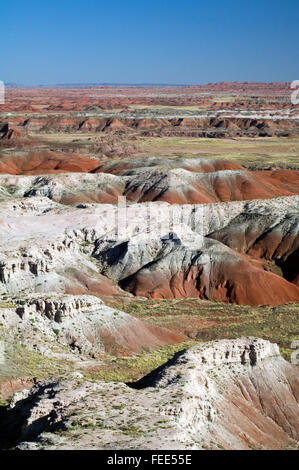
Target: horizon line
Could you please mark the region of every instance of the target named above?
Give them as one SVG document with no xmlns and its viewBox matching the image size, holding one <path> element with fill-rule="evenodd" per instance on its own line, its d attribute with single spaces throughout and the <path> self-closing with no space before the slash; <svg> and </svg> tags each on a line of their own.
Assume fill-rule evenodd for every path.
<svg viewBox="0 0 299 470">
<path fill-rule="evenodd" d="M 6 87 L 15 88 L 21 87 L 28 88 L 36 88 L 67 87 L 92 87 L 102 86 L 117 87 L 121 86 L 132 87 L 189 87 L 196 86 L 201 87 L 222 84 L 266 84 L 270 85 L 275 84 L 289 84 L 292 82 L 290 81 L 239 81 L 220 81 L 204 83 L 152 83 L 142 82 L 138 83 L 112 82 L 75 82 L 47 84 L 48 83 L 32 84 L 28 84 L 16 83 L 10 82 L 4 83 Z"/>
</svg>

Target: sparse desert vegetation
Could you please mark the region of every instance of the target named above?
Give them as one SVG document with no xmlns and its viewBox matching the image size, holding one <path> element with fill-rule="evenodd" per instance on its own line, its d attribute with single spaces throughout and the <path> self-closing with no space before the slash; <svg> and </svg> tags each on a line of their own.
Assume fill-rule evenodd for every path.
<svg viewBox="0 0 299 470">
<path fill-rule="evenodd" d="M 257 307 L 218 303 L 190 298 L 185 299 L 165 300 L 151 300 L 127 299 L 123 303 L 113 299 L 105 301 L 130 314 L 147 320 L 157 325 L 172 329 L 184 334 L 190 338 L 191 344 L 195 341 L 207 341 L 248 336 L 260 336 L 279 345 L 281 353 L 288 361 L 293 351 L 290 346 L 292 342 L 299 339 L 298 317 L 299 313 L 298 303 L 283 305 L 275 307 L 261 306 Z"/>
</svg>

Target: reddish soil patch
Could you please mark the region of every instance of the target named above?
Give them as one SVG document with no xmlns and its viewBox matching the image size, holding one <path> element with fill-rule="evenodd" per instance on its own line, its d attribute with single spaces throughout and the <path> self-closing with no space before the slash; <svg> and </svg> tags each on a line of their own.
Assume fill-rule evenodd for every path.
<svg viewBox="0 0 299 470">
<path fill-rule="evenodd" d="M 164 299 L 193 297 L 243 305 L 267 305 L 272 306 L 299 301 L 299 287 L 275 274 L 264 270 L 260 262 L 256 263 L 250 261 L 242 255 L 239 261 L 213 263 L 212 270 L 208 276 L 206 276 L 201 265 L 191 267 L 188 272 L 179 272 L 173 275 L 169 272 L 156 270 L 149 271 L 141 269 L 134 275 L 120 283 L 121 287 L 137 296 L 143 296 L 155 299 Z"/>
<path fill-rule="evenodd" d="M 40 153 L 31 153 L 26 155 L 14 156 L 7 156 L 0 158 L 0 173 L 6 174 L 25 175 L 32 175 L 47 174 L 71 172 L 89 172 L 98 166 L 99 162 L 85 156 L 76 154 L 61 154 L 48 151 L 45 151 Z"/>
</svg>

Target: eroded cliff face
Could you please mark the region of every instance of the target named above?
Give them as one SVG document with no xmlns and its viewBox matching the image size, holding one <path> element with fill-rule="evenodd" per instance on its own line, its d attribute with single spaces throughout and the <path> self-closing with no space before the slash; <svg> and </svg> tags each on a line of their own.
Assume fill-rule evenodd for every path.
<svg viewBox="0 0 299 470">
<path fill-rule="evenodd" d="M 198 137 L 216 137 L 221 138 L 247 136 L 252 137 L 291 136 L 298 135 L 298 106 L 276 103 L 277 107 L 263 109 L 258 105 L 245 110 L 237 103 L 211 103 L 203 101 L 203 108 L 191 110 L 172 107 L 164 110 L 162 105 L 154 110 L 146 109 L 127 109 L 110 111 L 90 110 L 86 112 L 77 112 L 76 115 L 65 110 L 59 113 L 51 113 L 52 108 L 49 113 L 34 112 L 31 108 L 31 115 L 28 119 L 28 114 L 20 114 L 12 117 L 9 112 L 6 116 L 7 120 L 0 122 L 0 140 L 7 141 L 26 138 L 28 134 L 56 132 L 61 133 L 110 133 L 119 132 L 128 133 L 139 132 L 145 136 L 152 135 Z"/>
<path fill-rule="evenodd" d="M 49 168 L 32 170 L 28 173 L 40 176 L 33 176 L 27 175 L 27 171 L 19 170 L 15 172 L 3 169 L 3 173 L 13 173 L 9 175 L 0 175 L 0 201 L 14 197 L 21 197 L 45 196 L 57 202 L 69 205 L 79 203 L 118 203 L 118 196 L 125 196 L 129 202 L 139 202 L 162 201 L 174 204 L 198 204 L 248 200 L 253 199 L 267 199 L 280 196 L 288 196 L 298 194 L 299 188 L 299 172 L 295 170 L 249 171 L 240 165 L 226 160 L 209 160 L 200 158 L 169 160 L 151 158 L 139 160 L 123 160 L 118 163 L 111 163 L 101 164 L 92 159 L 86 170 L 63 167 L 62 162 L 64 158 L 71 165 L 72 159 L 79 166 L 81 159 L 75 155 L 71 158 L 60 156 L 53 157 L 43 156 L 48 165 L 58 159 L 60 166 L 53 170 Z M 28 157 L 27 167 L 34 166 L 34 162 Z M 22 157 L 16 157 L 16 162 L 21 165 Z M 5 161 L 5 157 L 0 159 L 0 166 Z M 36 156 L 41 159 L 40 155 Z"/>
<path fill-rule="evenodd" d="M 106 306 L 98 297 L 85 295 L 71 295 L 55 294 L 44 296 L 41 293 L 20 299 L 11 300 L 2 305 L 0 311 L 0 317 L 1 325 L 26 347 L 49 357 L 59 356 L 59 353 L 55 353 L 55 344 L 66 346 L 70 354 L 75 353 L 87 358 L 97 358 L 105 353 L 117 355 L 128 355 L 183 341 L 185 337 L 175 332 L 146 323 L 125 313 Z"/>
<path fill-rule="evenodd" d="M 88 382 L 82 375 L 74 375 L 61 379 L 50 379 L 36 384 L 30 391 L 16 397 L 3 417 L 1 432 L 8 418 L 12 424 L 10 430 L 20 449 L 38 449 L 42 448 L 57 449 L 120 449 L 127 447 L 149 449 L 218 449 L 276 449 L 296 447 L 299 433 L 299 410 L 298 406 L 299 390 L 297 368 L 283 360 L 276 345 L 257 338 L 243 338 L 236 340 L 225 340 L 201 344 L 176 355 L 167 363 L 129 387 L 119 383 Z M 76 437 L 75 445 L 73 438 L 75 433 Z"/>
<path fill-rule="evenodd" d="M 141 296 L 157 298 L 171 298 L 192 297 L 251 305 L 276 305 L 299 300 L 299 292 L 297 282 L 298 196 L 217 204 L 189 205 L 171 205 L 164 203 L 131 204 L 122 206 L 103 204 L 88 204 L 68 207 L 53 202 L 46 198 L 34 197 L 23 200 L 15 199 L 1 203 L 2 213 L 0 243 L 2 248 L 0 260 L 0 294 L 15 295 L 20 292 L 119 295 L 125 291 Z M 264 263 L 271 259 L 278 269 L 271 269 Z M 11 240 L 7 246 L 7 236 Z"/>
</svg>

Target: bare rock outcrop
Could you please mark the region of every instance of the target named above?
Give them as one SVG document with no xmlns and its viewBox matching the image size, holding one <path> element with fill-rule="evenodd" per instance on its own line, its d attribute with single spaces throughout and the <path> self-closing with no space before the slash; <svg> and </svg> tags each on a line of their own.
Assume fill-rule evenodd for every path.
<svg viewBox="0 0 299 470">
<path fill-rule="evenodd" d="M 243 202 L 195 205 L 172 205 L 165 203 L 130 204 L 125 206 L 91 204 L 74 206 L 63 206 L 45 198 L 33 197 L 26 200 L 13 199 L 0 204 L 4 214 L 1 219 L 0 245 L 2 249 L 0 259 L 0 293 L 12 295 L 21 291 L 47 293 L 56 292 L 74 294 L 107 294 L 117 295 L 125 290 L 137 295 L 157 298 L 192 297 L 253 305 L 276 305 L 299 300 L 299 293 L 297 284 L 298 267 L 296 263 L 297 215 L 298 196 Z M 244 229 L 246 241 L 257 230 L 256 238 L 261 242 L 258 229 L 272 239 L 273 224 L 283 234 L 281 240 L 276 237 L 276 255 L 270 258 L 281 265 L 282 274 L 265 268 L 266 257 L 258 257 L 245 246 L 235 227 L 235 223 Z M 220 239 L 220 233 L 227 233 L 226 237 Z M 11 240 L 7 247 L 7 236 Z"/>
<path fill-rule="evenodd" d="M 283 360 L 276 345 L 257 338 L 241 338 L 241 339 L 204 343 L 177 354 L 167 363 L 129 387 L 119 383 L 88 382 L 79 374 L 60 379 L 50 379 L 37 383 L 24 399 L 14 404 L 6 411 L 1 422 L 0 435 L 4 441 L 3 434 L 8 419 L 10 420 L 10 438 L 16 442 L 19 449 L 73 449 L 121 449 L 125 448 L 160 449 L 281 449 L 297 447 L 299 434 L 299 386 L 297 368 Z"/>
<path fill-rule="evenodd" d="M 135 318 L 125 313 L 106 306 L 98 297 L 85 295 L 78 296 L 53 294 L 48 296 L 34 295 L 17 300 L 6 301 L 8 308 L 0 307 L 0 317 L 2 325 L 6 328 L 14 331 L 15 337 L 20 337 L 26 346 L 43 354 L 54 355 L 51 351 L 51 343 L 59 343 L 68 347 L 70 351 L 93 357 L 97 357 L 104 353 L 111 353 L 117 355 L 137 353 L 154 348 L 185 340 L 184 336 L 150 324 Z M 36 334 L 38 333 L 39 341 L 37 344 Z"/>
<path fill-rule="evenodd" d="M 121 160 L 118 164 L 112 163 L 100 165 L 97 161 L 85 156 L 45 153 L 14 157 L 4 157 L 0 159 L 0 173 L 23 175 L 41 175 L 36 177 L 16 177 L 0 176 L 0 198 L 45 196 L 64 204 L 86 203 L 90 202 L 103 203 L 117 203 L 119 196 L 124 196 L 131 202 L 163 201 L 173 204 L 197 204 L 249 200 L 254 199 L 267 199 L 280 196 L 288 196 L 298 194 L 299 188 L 299 170 L 249 171 L 240 165 L 224 160 L 210 160 L 197 158 L 172 160 L 153 159 L 131 161 Z"/>
<path fill-rule="evenodd" d="M 299 230 L 299 219 L 298 206 L 295 202 L 286 213 L 282 207 L 280 211 L 269 210 L 269 207 L 258 207 L 251 203 L 248 203 L 246 210 L 242 213 L 234 218 L 224 227 L 211 233 L 209 236 L 214 239 L 220 241 L 236 251 L 247 254 L 257 259 L 261 259 L 273 261 L 281 270 L 283 276 L 288 280 L 298 285 L 298 268 L 299 240 L 298 236 Z"/>
<path fill-rule="evenodd" d="M 221 243 L 192 233 L 186 233 L 178 238 L 175 232 L 165 234 L 165 238 L 154 238 L 143 241 L 141 237 L 132 237 L 129 241 L 119 243 L 104 249 L 101 243 L 95 255 L 100 262 L 106 275 L 112 279 L 117 280 L 122 288 L 136 295 L 157 298 L 177 298 L 192 297 L 251 305 L 275 305 L 299 300 L 299 291 L 298 287 L 275 274 L 264 270 L 260 263 L 254 262 L 249 258 L 230 249 Z"/>
</svg>

